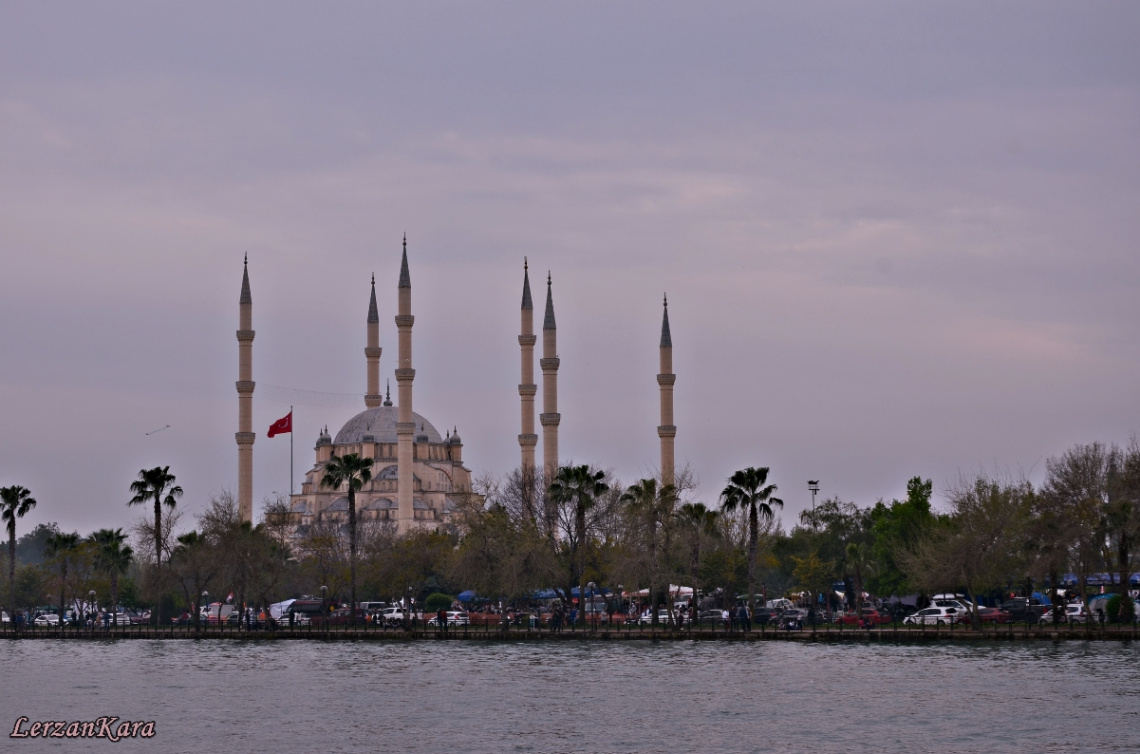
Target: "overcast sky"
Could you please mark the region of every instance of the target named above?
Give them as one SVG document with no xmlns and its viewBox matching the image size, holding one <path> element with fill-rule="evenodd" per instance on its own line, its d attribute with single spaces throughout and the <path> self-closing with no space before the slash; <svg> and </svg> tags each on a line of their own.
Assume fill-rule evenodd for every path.
<svg viewBox="0 0 1140 754">
<path fill-rule="evenodd" d="M 709 504 L 736 468 L 769 465 L 790 522 L 810 501 L 806 480 L 861 506 L 903 495 L 909 476 L 930 477 L 940 493 L 962 473 L 999 468 L 1040 480 L 1045 459 L 1080 441 L 1125 441 L 1139 428 L 1140 4 L 1122 3 L 284 3 L 0 3 L 0 484 L 24 484 L 40 503 L 19 529 L 54 520 L 67 530 L 127 525 L 142 513 L 124 505 L 139 469 L 168 464 L 186 493 L 181 507 L 193 515 L 217 489 L 236 489 L 237 325 L 242 255 L 249 252 L 254 314 L 255 501 L 289 486 L 289 436 L 266 439 L 266 428 L 295 404 L 296 480 L 310 467 L 320 426 L 335 431 L 363 406 L 368 276 L 377 274 L 384 379 L 393 374 L 400 239 L 407 232 L 413 289 L 416 409 L 443 431 L 458 426 L 471 470 L 503 474 L 519 464 L 518 322 L 523 256 L 529 257 L 539 309 L 546 270 L 552 271 L 559 337 L 562 458 L 609 467 L 627 484 L 656 470 L 657 356 L 662 294 L 668 291 L 674 348 L 678 465 L 689 463 Z"/>
</svg>

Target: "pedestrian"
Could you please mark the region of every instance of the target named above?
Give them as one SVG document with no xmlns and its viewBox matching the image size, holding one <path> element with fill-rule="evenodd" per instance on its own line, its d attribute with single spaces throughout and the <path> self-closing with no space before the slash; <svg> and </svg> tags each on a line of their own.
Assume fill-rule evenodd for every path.
<svg viewBox="0 0 1140 754">
<path fill-rule="evenodd" d="M 442 635 L 446 635 L 447 627 L 447 614 L 444 608 L 440 608 L 437 612 L 437 622 Z"/>
</svg>

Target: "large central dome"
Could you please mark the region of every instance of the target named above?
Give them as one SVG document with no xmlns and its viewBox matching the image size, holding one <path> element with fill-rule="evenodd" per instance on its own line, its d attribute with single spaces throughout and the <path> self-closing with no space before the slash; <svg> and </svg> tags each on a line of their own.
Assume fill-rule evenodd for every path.
<svg viewBox="0 0 1140 754">
<path fill-rule="evenodd" d="M 335 445 L 363 443 L 365 436 L 371 436 L 372 442 L 383 443 L 397 443 L 396 425 L 398 417 L 398 407 L 389 405 L 383 405 L 363 411 L 350 419 L 340 430 L 333 441 Z M 413 420 L 416 425 L 415 437 L 426 435 L 430 443 L 441 443 L 443 438 L 432 424 L 418 413 L 413 412 Z"/>
</svg>

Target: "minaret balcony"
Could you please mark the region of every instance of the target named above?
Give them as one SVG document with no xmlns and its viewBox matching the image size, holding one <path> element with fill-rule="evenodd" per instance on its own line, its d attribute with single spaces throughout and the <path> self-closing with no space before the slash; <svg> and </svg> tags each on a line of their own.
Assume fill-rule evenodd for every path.
<svg viewBox="0 0 1140 754">
<path fill-rule="evenodd" d="M 255 337 L 255 330 L 236 330 L 236 336 L 238 341 L 243 342 L 247 341 L 252 342 Z"/>
<path fill-rule="evenodd" d="M 252 395 L 255 389 L 255 381 L 238 381 L 235 383 L 238 394 L 243 396 Z"/>
<path fill-rule="evenodd" d="M 536 344 L 537 340 L 537 336 L 532 334 L 530 335 L 518 335 L 518 341 L 520 346 L 527 347 L 532 347 Z"/>
<path fill-rule="evenodd" d="M 540 368 L 544 371 L 557 371 L 560 365 L 560 359 L 556 356 L 551 358 L 542 358 L 539 360 Z"/>
<path fill-rule="evenodd" d="M 411 368 L 399 368 L 395 370 L 395 377 L 397 382 L 410 381 L 414 380 L 415 376 L 415 369 Z"/>
<path fill-rule="evenodd" d="M 538 434 L 519 434 L 518 439 L 520 446 L 527 447 L 533 447 L 537 445 L 538 439 Z"/>
<path fill-rule="evenodd" d="M 658 425 L 657 431 L 660 438 L 671 438 L 676 436 L 676 425 Z"/>
<path fill-rule="evenodd" d="M 544 413 L 540 415 L 540 424 L 545 427 L 548 426 L 552 426 L 557 427 L 560 423 L 560 413 Z"/>
<path fill-rule="evenodd" d="M 536 395 L 537 387 L 535 384 L 518 384 L 518 391 L 521 397 L 532 397 Z"/>
<path fill-rule="evenodd" d="M 383 349 L 380 347 L 365 347 L 365 354 L 367 358 L 380 358 Z"/>
<path fill-rule="evenodd" d="M 408 315 L 401 314 L 395 315 L 395 323 L 398 328 L 408 327 L 409 328 L 414 325 L 414 315 L 406 314 Z"/>
<path fill-rule="evenodd" d="M 237 432 L 235 435 L 236 444 L 240 445 L 253 445 L 256 437 L 256 433 L 250 432 Z"/>
<path fill-rule="evenodd" d="M 669 374 L 657 374 L 657 381 L 660 386 L 674 386 L 676 379 L 676 374 L 667 373 Z"/>
</svg>

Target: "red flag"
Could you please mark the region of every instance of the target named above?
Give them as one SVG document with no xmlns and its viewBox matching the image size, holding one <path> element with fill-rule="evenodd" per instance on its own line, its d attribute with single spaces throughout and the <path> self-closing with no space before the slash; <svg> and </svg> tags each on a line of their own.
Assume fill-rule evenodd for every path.
<svg viewBox="0 0 1140 754">
<path fill-rule="evenodd" d="M 268 437 L 271 438 L 278 434 L 292 433 L 292 410 L 286 416 L 274 422 L 270 427 L 268 431 Z"/>
</svg>

